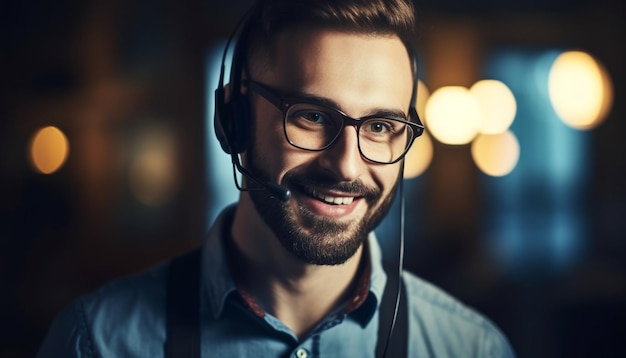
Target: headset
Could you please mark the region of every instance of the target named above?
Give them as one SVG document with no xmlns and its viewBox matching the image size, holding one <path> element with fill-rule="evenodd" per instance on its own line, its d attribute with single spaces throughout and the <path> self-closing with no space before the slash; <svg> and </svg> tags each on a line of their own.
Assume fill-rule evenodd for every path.
<svg viewBox="0 0 626 358">
<path fill-rule="evenodd" d="M 225 46 L 221 62 L 219 81 L 215 94 L 215 112 L 214 125 L 217 138 L 223 151 L 231 155 L 236 155 L 245 151 L 248 145 L 251 125 L 251 116 L 250 105 L 247 95 L 241 93 L 242 74 L 245 60 L 250 13 L 248 12 L 241 19 L 231 34 Z M 228 51 L 234 41 L 235 45 L 230 72 L 230 92 L 227 100 L 224 82 L 225 64 Z"/>
<path fill-rule="evenodd" d="M 240 191 L 255 190 L 266 190 L 275 197 L 284 202 L 289 201 L 291 196 L 289 189 L 276 183 L 263 181 L 254 174 L 242 166 L 238 155 L 247 150 L 250 140 L 252 124 L 250 103 L 247 94 L 241 93 L 242 83 L 242 73 L 245 68 L 247 46 L 252 8 L 240 19 L 227 41 L 222 56 L 218 86 L 215 91 L 215 104 L 214 125 L 216 136 L 223 151 L 232 157 L 234 182 Z M 404 253 L 405 219 L 404 177 L 404 156 L 400 163 L 400 181 L 398 192 L 400 199 L 400 237 L 398 251 L 397 281 L 402 279 Z M 408 51 L 413 65 L 413 74 L 414 82 L 409 110 L 412 116 L 421 124 L 420 120 L 415 107 L 417 95 L 418 80 L 417 61 L 414 51 L 409 47 Z M 390 340 L 396 321 L 400 298 L 400 292 L 402 285 L 398 284 L 398 290 L 396 294 L 394 311 L 383 355 L 386 356 Z M 229 92 L 227 97 L 224 83 L 226 58 L 230 47 L 234 46 L 229 78 Z M 259 186 L 257 187 L 244 187 L 237 181 L 236 170 L 240 173 Z"/>
<path fill-rule="evenodd" d="M 225 46 L 222 57 L 218 87 L 215 91 L 215 108 L 214 125 L 216 136 L 223 151 L 231 156 L 234 180 L 237 188 L 241 191 L 256 190 L 268 190 L 270 194 L 284 202 L 288 201 L 291 196 L 290 190 L 276 183 L 263 181 L 254 174 L 242 166 L 239 155 L 247 149 L 250 139 L 252 125 L 250 103 L 247 95 L 241 92 L 242 74 L 245 67 L 248 31 L 250 25 L 249 16 L 254 9 L 250 9 L 241 19 L 231 34 Z M 230 89 L 227 97 L 224 81 L 226 57 L 232 42 L 235 42 L 230 72 Z M 237 171 L 258 185 L 258 187 L 242 186 L 237 179 Z"/>
<path fill-rule="evenodd" d="M 214 125 L 216 136 L 223 151 L 231 156 L 233 167 L 233 175 L 236 186 L 240 191 L 257 190 L 267 190 L 273 196 L 286 203 L 292 197 L 289 189 L 276 183 L 262 180 L 256 175 L 242 166 L 239 155 L 247 149 L 250 140 L 251 122 L 251 113 L 250 104 L 247 94 L 241 94 L 242 74 L 245 67 L 248 32 L 250 24 L 249 18 L 253 10 L 253 7 L 242 17 L 231 34 L 225 46 L 221 62 L 219 81 L 215 94 L 215 106 Z M 235 42 L 230 72 L 230 89 L 227 97 L 224 81 L 226 57 L 232 42 Z M 237 179 L 237 171 L 259 186 L 258 187 L 242 186 Z"/>
</svg>

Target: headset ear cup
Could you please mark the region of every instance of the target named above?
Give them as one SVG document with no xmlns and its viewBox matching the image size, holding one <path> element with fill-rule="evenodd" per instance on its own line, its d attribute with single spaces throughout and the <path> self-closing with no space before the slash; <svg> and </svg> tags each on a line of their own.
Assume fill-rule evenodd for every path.
<svg viewBox="0 0 626 358">
<path fill-rule="evenodd" d="M 231 149 L 233 153 L 242 153 L 247 149 L 250 136 L 251 121 L 250 114 L 250 105 L 247 96 L 243 95 L 238 95 L 228 104 L 231 106 L 232 120 L 231 125 L 232 133 L 230 143 Z"/>
<path fill-rule="evenodd" d="M 225 103 L 224 88 L 220 86 L 215 90 L 215 100 L 214 127 L 216 136 L 223 151 L 228 154 L 232 153 L 229 137 L 231 132 L 230 125 L 232 121 L 232 114 L 230 110 L 230 103 Z"/>
<path fill-rule="evenodd" d="M 218 88 L 215 93 L 215 104 L 214 127 L 217 138 L 223 151 L 229 154 L 238 154 L 244 152 L 247 148 L 250 132 L 251 123 L 250 116 L 250 106 L 247 96 L 241 95 L 233 96 L 229 102 L 225 102 L 224 88 Z"/>
</svg>

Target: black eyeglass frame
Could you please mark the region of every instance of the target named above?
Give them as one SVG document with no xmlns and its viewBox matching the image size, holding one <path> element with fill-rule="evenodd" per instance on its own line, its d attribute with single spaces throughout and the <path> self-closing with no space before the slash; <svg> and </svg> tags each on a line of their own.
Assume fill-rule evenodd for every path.
<svg viewBox="0 0 626 358">
<path fill-rule="evenodd" d="M 412 129 L 410 138 L 407 138 L 407 142 L 403 153 L 396 159 L 390 162 L 383 162 L 371 159 L 362 152 L 360 141 L 360 135 L 357 135 L 357 142 L 360 155 L 367 160 L 373 163 L 382 164 L 394 164 L 401 160 L 408 152 L 416 138 L 423 134 L 424 127 L 414 106 L 410 106 L 409 113 L 410 120 L 392 117 L 388 117 L 379 115 L 372 115 L 359 118 L 352 118 L 340 110 L 334 107 L 316 100 L 303 97 L 291 97 L 283 95 L 277 90 L 258 82 L 251 80 L 245 80 L 244 85 L 264 98 L 279 110 L 283 115 L 283 131 L 286 139 L 289 144 L 299 149 L 317 152 L 325 150 L 332 146 L 340 135 L 346 126 L 355 126 L 358 134 L 363 123 L 370 119 L 376 118 L 392 120 L 408 125 Z M 311 149 L 299 146 L 292 142 L 287 133 L 287 112 L 291 106 L 302 103 L 311 104 L 322 107 L 339 114 L 342 118 L 343 122 L 341 128 L 332 140 L 326 145 L 318 149 Z"/>
</svg>

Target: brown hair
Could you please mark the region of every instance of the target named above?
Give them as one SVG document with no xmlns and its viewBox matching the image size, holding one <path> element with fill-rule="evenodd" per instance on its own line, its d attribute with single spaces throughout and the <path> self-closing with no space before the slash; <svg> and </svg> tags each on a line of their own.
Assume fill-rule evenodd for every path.
<svg viewBox="0 0 626 358">
<path fill-rule="evenodd" d="M 397 35 L 407 48 L 408 53 L 413 56 L 413 44 L 416 24 L 414 8 L 411 0 L 259 0 L 251 10 L 245 32 L 242 36 L 247 44 L 247 64 L 252 70 L 264 67 L 264 61 L 269 59 L 274 37 L 281 31 L 290 27 L 304 25 L 332 28 L 350 32 L 377 35 Z"/>
</svg>

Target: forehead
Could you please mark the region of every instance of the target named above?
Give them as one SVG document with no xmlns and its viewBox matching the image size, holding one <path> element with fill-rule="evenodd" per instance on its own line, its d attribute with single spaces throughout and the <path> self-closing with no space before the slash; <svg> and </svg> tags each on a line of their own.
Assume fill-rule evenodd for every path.
<svg viewBox="0 0 626 358">
<path fill-rule="evenodd" d="M 287 91 L 299 91 L 332 99 L 349 107 L 351 102 L 356 104 L 355 99 L 367 100 L 378 106 L 384 105 L 407 109 L 413 86 L 413 78 L 410 59 L 406 47 L 396 35 L 377 35 L 357 33 L 333 29 L 302 27 L 296 27 L 279 33 L 272 45 L 269 66 L 259 76 L 259 81 Z"/>
</svg>

